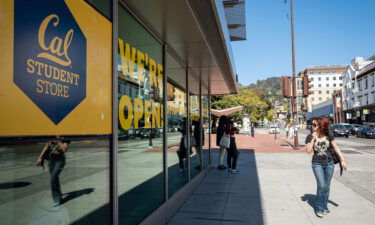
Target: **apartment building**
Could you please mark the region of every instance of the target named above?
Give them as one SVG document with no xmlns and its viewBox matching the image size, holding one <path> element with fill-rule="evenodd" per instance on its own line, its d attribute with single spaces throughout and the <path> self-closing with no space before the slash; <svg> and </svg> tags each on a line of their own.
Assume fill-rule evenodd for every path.
<svg viewBox="0 0 375 225">
<path fill-rule="evenodd" d="M 375 122 L 375 55 L 371 57 L 366 59 L 362 57 L 357 57 L 350 62 L 352 63 L 348 66 L 343 79 L 343 109 L 347 122 L 360 124 L 364 122 Z"/>
<path fill-rule="evenodd" d="M 346 66 L 332 65 L 334 66 L 319 66 L 307 68 L 303 71 L 303 76 L 308 76 L 309 82 L 310 93 L 306 99 L 306 112 L 312 112 L 313 106 L 330 99 L 332 99 L 332 94 L 336 91 L 341 90 L 343 85 L 343 76 L 346 70 Z"/>
</svg>

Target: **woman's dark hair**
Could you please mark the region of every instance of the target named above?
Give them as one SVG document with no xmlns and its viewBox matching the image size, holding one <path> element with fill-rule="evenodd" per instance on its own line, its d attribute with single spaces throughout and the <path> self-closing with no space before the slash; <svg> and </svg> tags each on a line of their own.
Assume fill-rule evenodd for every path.
<svg viewBox="0 0 375 225">
<path fill-rule="evenodd" d="M 225 125 L 227 121 L 228 117 L 227 119 L 227 116 L 223 115 L 221 117 L 220 115 L 218 126 L 220 127 Z"/>
<path fill-rule="evenodd" d="M 328 135 L 329 133 L 329 126 L 331 122 L 326 118 L 324 117 L 322 118 L 318 118 L 315 120 L 317 125 L 318 125 L 318 135 Z"/>
</svg>

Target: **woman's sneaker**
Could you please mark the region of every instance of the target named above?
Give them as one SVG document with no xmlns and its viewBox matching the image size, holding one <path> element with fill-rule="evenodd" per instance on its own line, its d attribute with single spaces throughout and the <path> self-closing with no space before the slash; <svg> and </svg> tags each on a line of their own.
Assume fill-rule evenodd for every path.
<svg viewBox="0 0 375 225">
<path fill-rule="evenodd" d="M 232 168 L 232 173 L 236 174 L 240 174 L 240 171 L 233 169 Z"/>
<path fill-rule="evenodd" d="M 315 213 L 317 217 L 323 218 L 323 213 L 322 212 L 318 212 L 316 211 Z"/>
<path fill-rule="evenodd" d="M 218 168 L 220 170 L 226 170 L 224 169 L 228 168 L 223 165 L 219 165 Z"/>
<path fill-rule="evenodd" d="M 331 212 L 327 209 L 326 209 L 323 211 L 323 215 L 326 215 Z"/>
</svg>

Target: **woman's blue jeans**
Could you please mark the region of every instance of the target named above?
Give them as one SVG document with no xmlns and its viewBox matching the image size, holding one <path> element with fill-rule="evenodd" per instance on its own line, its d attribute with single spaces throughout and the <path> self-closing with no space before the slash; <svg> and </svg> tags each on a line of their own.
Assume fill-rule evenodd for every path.
<svg viewBox="0 0 375 225">
<path fill-rule="evenodd" d="M 65 165 L 65 161 L 63 160 L 49 160 L 48 162 L 49 170 L 51 177 L 51 184 L 52 196 L 55 202 L 60 202 L 62 195 L 60 183 L 59 178 L 59 176 L 62 170 Z"/>
<path fill-rule="evenodd" d="M 314 163 L 313 162 L 312 167 L 317 183 L 317 197 L 315 207 L 315 211 L 318 212 L 322 212 L 326 209 L 328 209 L 327 204 L 329 198 L 330 188 L 330 184 L 334 170 L 334 164 L 332 160 L 326 164 L 326 165 L 318 163 Z"/>
</svg>

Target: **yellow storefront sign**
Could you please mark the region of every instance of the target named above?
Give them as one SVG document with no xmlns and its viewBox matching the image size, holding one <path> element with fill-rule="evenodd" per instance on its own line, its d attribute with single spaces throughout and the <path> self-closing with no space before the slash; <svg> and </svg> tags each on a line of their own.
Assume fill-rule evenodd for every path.
<svg viewBox="0 0 375 225">
<path fill-rule="evenodd" d="M 0 68 L 1 72 L 0 81 L 0 136 L 47 135 L 74 135 L 111 134 L 112 114 L 111 108 L 112 96 L 112 23 L 83 0 L 60 0 L 48 1 L 34 0 L 35 9 L 31 10 L 24 6 L 24 2 L 0 1 Z M 44 3 L 43 7 L 36 7 Z"/>
</svg>

